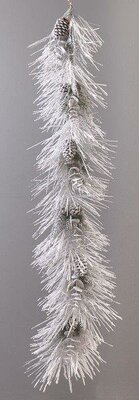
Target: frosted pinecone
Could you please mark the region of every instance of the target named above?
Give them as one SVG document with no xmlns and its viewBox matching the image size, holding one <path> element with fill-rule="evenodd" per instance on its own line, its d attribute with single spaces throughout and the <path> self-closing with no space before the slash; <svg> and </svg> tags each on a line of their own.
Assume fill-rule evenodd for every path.
<svg viewBox="0 0 139 400">
<path fill-rule="evenodd" d="M 84 259 L 80 259 L 82 258 L 76 256 L 76 257 L 74 258 L 75 266 L 79 274 L 79 277 L 84 277 L 87 273 L 87 263 Z"/>
<path fill-rule="evenodd" d="M 67 41 L 69 36 L 69 26 L 70 22 L 69 19 L 68 19 L 64 17 L 61 18 L 56 21 L 56 23 L 54 29 L 54 34 L 55 38 L 63 41 Z"/>
<path fill-rule="evenodd" d="M 75 140 L 74 142 L 71 138 L 70 140 L 67 140 L 66 143 L 65 148 L 63 152 L 63 156 L 65 161 L 67 164 L 71 164 L 73 161 L 77 153 L 77 146 L 75 142 Z"/>
</svg>

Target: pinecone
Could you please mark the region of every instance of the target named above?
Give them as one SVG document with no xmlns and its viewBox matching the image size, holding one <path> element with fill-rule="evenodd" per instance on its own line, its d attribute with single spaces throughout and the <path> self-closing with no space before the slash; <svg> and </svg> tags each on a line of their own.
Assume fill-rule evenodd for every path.
<svg viewBox="0 0 139 400">
<path fill-rule="evenodd" d="M 76 256 L 74 259 L 75 265 L 79 274 L 79 277 L 84 277 L 87 273 L 87 263 L 84 259 L 80 259 L 82 258 Z"/>
<path fill-rule="evenodd" d="M 64 148 L 63 155 L 64 159 L 66 163 L 67 164 L 71 164 L 73 161 L 77 153 L 77 146 L 75 142 L 75 140 L 74 142 L 71 138 L 70 140 L 67 140 L 66 143 L 65 150 Z"/>
<path fill-rule="evenodd" d="M 63 41 L 67 41 L 67 40 L 69 36 L 69 25 L 70 21 L 67 18 L 63 17 L 59 19 L 56 22 L 54 29 L 54 34 L 55 38 Z"/>
</svg>

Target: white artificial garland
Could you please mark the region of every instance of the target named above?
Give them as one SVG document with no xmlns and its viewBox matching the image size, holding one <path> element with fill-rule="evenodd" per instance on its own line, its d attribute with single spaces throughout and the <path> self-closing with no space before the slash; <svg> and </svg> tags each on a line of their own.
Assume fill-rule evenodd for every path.
<svg viewBox="0 0 139 400">
<path fill-rule="evenodd" d="M 44 296 L 39 303 L 45 315 L 43 325 L 39 327 L 31 345 L 33 359 L 28 366 L 28 373 L 35 374 L 34 386 L 38 385 L 44 392 L 54 379 L 58 383 L 61 370 L 68 381 L 72 392 L 72 377 L 81 378 L 85 384 L 85 376 L 93 377 L 98 369 L 101 358 L 98 348 L 101 343 L 105 343 L 101 333 L 101 325 L 108 330 L 112 329 L 119 314 L 113 309 L 115 280 L 106 257 L 106 251 L 109 241 L 104 233 L 102 224 L 99 220 L 101 209 L 106 206 L 108 181 L 111 176 L 112 166 L 110 158 L 111 146 L 95 117 L 97 106 L 106 106 L 103 97 L 105 93 L 104 86 L 95 82 L 94 77 L 88 68 L 91 64 L 98 69 L 97 65 L 94 60 L 94 55 L 102 45 L 102 41 L 98 34 L 97 29 L 92 28 L 84 19 L 73 15 L 72 4 L 62 18 L 58 19 L 50 36 L 32 45 L 42 47 L 33 54 L 39 53 L 38 58 L 31 63 L 33 78 L 38 87 L 36 118 L 43 121 L 42 133 L 48 136 L 41 144 L 43 149 L 37 158 L 37 166 L 39 170 L 39 175 L 35 181 L 34 196 L 43 196 L 34 210 L 37 214 L 35 239 L 40 239 L 34 253 L 34 264 L 41 275 L 41 280 L 44 290 Z"/>
</svg>

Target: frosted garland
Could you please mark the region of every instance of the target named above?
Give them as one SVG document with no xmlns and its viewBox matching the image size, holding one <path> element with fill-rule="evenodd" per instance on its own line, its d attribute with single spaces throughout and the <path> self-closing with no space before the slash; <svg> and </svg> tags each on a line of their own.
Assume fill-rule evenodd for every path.
<svg viewBox="0 0 139 400">
<path fill-rule="evenodd" d="M 95 120 L 95 110 L 99 105 L 105 107 L 104 97 L 105 93 L 104 86 L 97 83 L 88 68 L 89 63 L 98 69 L 97 65 L 94 60 L 94 55 L 102 45 L 102 41 L 97 32 L 83 18 L 74 16 L 72 7 L 57 21 L 51 35 L 32 45 L 43 47 L 34 53 L 41 52 L 37 59 L 31 63 L 33 78 L 38 86 L 36 119 L 43 121 L 42 133 L 50 131 L 51 135 L 42 142 L 42 150 L 37 159 L 37 166 L 40 172 L 34 188 L 34 196 L 42 195 L 42 199 L 34 210 L 37 214 L 35 238 L 40 240 L 34 252 L 34 265 L 39 271 L 44 290 L 44 296 L 39 303 L 46 317 L 44 323 L 38 328 L 31 347 L 33 359 L 28 366 L 29 375 L 35 374 L 34 385 L 45 391 L 47 386 L 51 384 L 54 379 L 57 384 L 62 370 L 72 392 L 72 376 L 77 379 L 82 378 L 84 385 L 86 374 L 92 379 L 99 367 L 99 363 L 103 361 L 98 350 L 98 346 L 105 342 L 100 331 L 101 325 L 110 331 L 115 325 L 115 321 L 118 317 L 117 313 L 113 308 L 114 297 L 113 290 L 115 286 L 114 275 L 109 266 L 105 253 L 109 243 L 99 219 L 101 209 L 105 207 L 107 199 L 106 191 L 112 168 L 110 157 L 111 146 L 100 126 Z"/>
</svg>

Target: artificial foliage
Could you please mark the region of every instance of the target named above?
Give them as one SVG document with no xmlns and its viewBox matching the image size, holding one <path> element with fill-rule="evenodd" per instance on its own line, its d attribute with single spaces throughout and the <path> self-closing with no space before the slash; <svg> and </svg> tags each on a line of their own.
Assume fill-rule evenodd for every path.
<svg viewBox="0 0 139 400">
<path fill-rule="evenodd" d="M 57 20 L 52 33 L 47 37 L 31 45 L 37 58 L 31 62 L 31 74 L 38 88 L 36 119 L 42 122 L 41 126 L 43 139 L 41 143 L 42 149 L 37 158 L 38 175 L 34 182 L 33 195 L 39 199 L 34 211 L 37 215 L 35 224 L 36 228 L 34 238 L 39 240 L 34 252 L 33 264 L 38 270 L 42 281 L 43 295 L 39 302 L 43 315 L 44 322 L 39 325 L 31 346 L 32 359 L 27 368 L 28 374 L 34 375 L 33 384 L 45 392 L 47 385 L 51 384 L 53 380 L 58 384 L 61 371 L 68 382 L 72 392 L 72 378 L 81 378 L 84 384 L 86 375 L 92 379 L 99 369 L 99 364 L 103 361 L 99 352 L 100 345 L 105 342 L 101 332 L 101 327 L 112 331 L 119 314 L 113 309 L 115 278 L 107 259 L 107 248 L 109 241 L 103 231 L 103 227 L 100 221 L 100 211 L 108 205 L 107 187 L 112 171 L 111 154 L 114 145 L 107 139 L 99 121 L 97 110 L 98 106 L 106 107 L 105 98 L 105 86 L 95 82 L 94 71 L 99 66 L 93 58 L 103 43 L 96 28 L 92 28 L 83 18 L 74 16 L 72 3 L 67 12 Z"/>
</svg>

